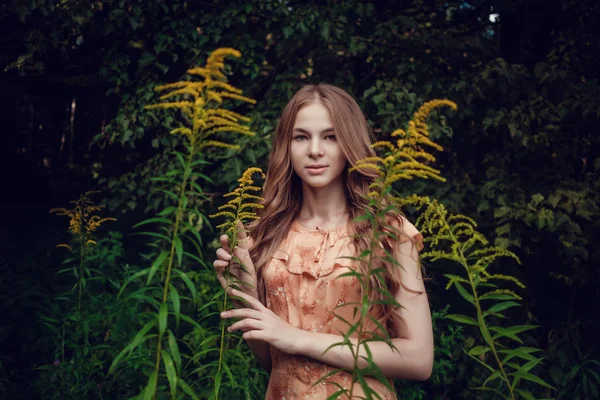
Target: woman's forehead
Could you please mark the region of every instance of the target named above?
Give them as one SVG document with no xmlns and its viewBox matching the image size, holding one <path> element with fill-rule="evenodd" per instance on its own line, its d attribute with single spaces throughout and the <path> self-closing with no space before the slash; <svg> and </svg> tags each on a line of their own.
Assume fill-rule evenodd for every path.
<svg viewBox="0 0 600 400">
<path fill-rule="evenodd" d="M 301 108 L 298 112 L 294 125 L 294 129 L 298 128 L 307 131 L 311 131 L 315 130 L 320 131 L 332 128 L 332 120 L 328 109 L 324 105 L 319 102 L 314 102 Z"/>
</svg>

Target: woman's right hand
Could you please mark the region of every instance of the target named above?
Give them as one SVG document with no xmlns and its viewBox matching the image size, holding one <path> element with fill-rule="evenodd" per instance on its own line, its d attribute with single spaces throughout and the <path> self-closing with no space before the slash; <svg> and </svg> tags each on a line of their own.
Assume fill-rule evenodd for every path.
<svg viewBox="0 0 600 400">
<path fill-rule="evenodd" d="M 258 298 L 257 279 L 255 267 L 250 257 L 249 251 L 250 245 L 250 239 L 246 234 L 242 223 L 238 223 L 237 245 L 233 250 L 233 256 L 243 264 L 244 269 L 232 258 L 228 235 L 222 235 L 220 238 L 221 247 L 216 251 L 217 259 L 213 263 L 219 281 L 224 289 L 227 285 L 227 281 L 223 274 L 228 265 L 232 264 L 229 269 L 230 277 L 230 283 L 237 283 L 238 288 L 249 295 Z"/>
</svg>

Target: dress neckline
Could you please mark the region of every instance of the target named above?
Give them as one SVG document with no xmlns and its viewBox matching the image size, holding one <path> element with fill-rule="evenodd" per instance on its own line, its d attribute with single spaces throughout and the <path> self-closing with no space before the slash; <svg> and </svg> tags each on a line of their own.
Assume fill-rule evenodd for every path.
<svg viewBox="0 0 600 400">
<path fill-rule="evenodd" d="M 346 232 L 346 227 L 343 225 L 338 225 L 337 227 L 328 229 L 324 229 L 317 226 L 315 229 L 310 229 L 303 226 L 299 223 L 297 219 L 295 219 L 292 224 L 292 229 L 293 229 L 299 232 L 312 233 L 329 233 L 336 232 L 341 233 Z"/>
</svg>

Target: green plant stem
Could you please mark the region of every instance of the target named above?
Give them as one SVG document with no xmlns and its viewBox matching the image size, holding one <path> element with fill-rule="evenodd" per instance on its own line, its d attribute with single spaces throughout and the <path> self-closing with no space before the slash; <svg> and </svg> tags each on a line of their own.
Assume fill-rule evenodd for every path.
<svg viewBox="0 0 600 400">
<path fill-rule="evenodd" d="M 241 210 L 241 194 L 240 197 L 240 201 L 238 205 L 238 209 L 236 212 L 236 220 L 232 223 L 234 224 L 231 236 L 232 236 L 230 245 L 231 251 L 232 261 L 233 259 L 233 250 L 237 245 L 237 218 Z M 224 350 L 225 336 L 225 322 L 221 320 L 222 325 L 221 328 L 221 338 L 219 359 L 218 366 L 218 374 L 221 370 Z M 227 310 L 227 303 L 228 295 L 227 293 L 230 287 L 231 280 L 229 274 L 230 263 L 226 270 L 227 278 L 227 283 L 224 291 L 224 295 L 223 306 L 222 310 L 225 311 Z M 218 388 L 216 388 L 215 398 L 218 398 Z M 240 191 L 243 195 L 244 190 Z"/>
<path fill-rule="evenodd" d="M 181 216 L 183 209 L 183 201 L 189 176 L 189 170 L 195 153 L 195 149 L 192 144 L 192 147 L 188 157 L 183 179 L 181 186 L 173 234 L 173 239 L 171 242 L 171 246 L 169 259 L 163 292 L 162 303 L 166 303 L 169 292 L 170 280 L 175 252 L 175 238 L 177 237 Z M 155 368 L 156 374 L 155 387 L 158 387 L 158 382 L 160 367 L 162 344 L 162 335 L 159 334 L 157 347 Z M 153 395 L 153 399 L 156 399 L 156 390 Z"/>
<path fill-rule="evenodd" d="M 484 333 L 484 339 L 488 343 L 500 370 L 502 375 L 502 377 L 508 388 L 512 400 L 516 400 L 516 398 L 512 387 L 498 355 L 497 351 L 484 319 L 479 299 L 473 277 L 469 270 L 468 263 L 461 247 L 459 253 L 461 258 L 461 262 L 467 273 L 472 292 L 477 314 L 479 324 Z M 458 243 L 458 239 L 449 228 L 448 231 L 454 243 Z M 490 337 L 489 341 L 487 340 L 486 335 Z"/>
<path fill-rule="evenodd" d="M 364 313 L 364 307 L 361 307 L 361 316 L 360 325 L 358 331 L 358 339 L 356 352 L 354 354 L 354 362 L 350 392 L 347 399 L 352 399 L 353 391 L 358 368 L 358 361 L 363 332 L 364 332 L 364 323 L 366 316 Z M 365 295 L 363 293 L 363 300 L 366 293 L 367 299 L 368 299 L 371 268 L 373 261 L 374 250 L 377 246 L 378 232 L 377 234 L 378 228 L 377 217 L 379 213 L 378 211 L 374 220 L 373 229 L 373 234 L 370 243 L 370 251 L 368 263 L 366 282 L 364 285 Z M 381 198 L 381 194 L 378 203 L 380 205 Z"/>
</svg>

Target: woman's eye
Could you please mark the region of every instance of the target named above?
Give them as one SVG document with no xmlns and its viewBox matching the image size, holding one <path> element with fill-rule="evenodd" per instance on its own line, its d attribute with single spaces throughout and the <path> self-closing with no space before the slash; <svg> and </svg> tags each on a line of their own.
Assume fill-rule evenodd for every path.
<svg viewBox="0 0 600 400">
<path fill-rule="evenodd" d="M 300 135 L 296 136 L 292 139 L 297 140 L 302 140 L 306 138 L 307 137 L 303 135 Z"/>
<path fill-rule="evenodd" d="M 336 136 L 334 135 L 329 135 L 324 138 L 331 140 L 336 140 Z"/>
</svg>

